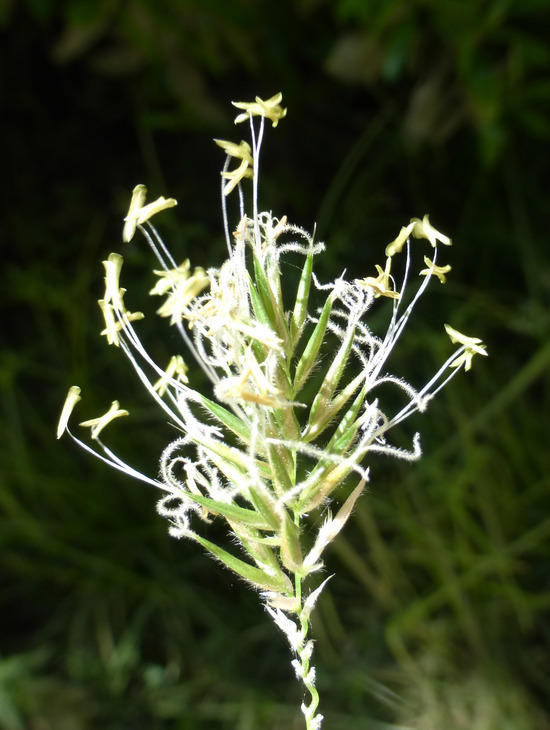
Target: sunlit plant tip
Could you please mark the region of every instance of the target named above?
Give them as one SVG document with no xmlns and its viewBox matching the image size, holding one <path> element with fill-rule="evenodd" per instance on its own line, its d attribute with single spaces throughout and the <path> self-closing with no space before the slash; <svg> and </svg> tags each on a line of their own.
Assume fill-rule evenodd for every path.
<svg viewBox="0 0 550 730">
<path fill-rule="evenodd" d="M 101 334 L 122 351 L 163 418 L 175 427 L 152 476 L 139 472 L 106 447 L 98 436 L 114 419 L 129 415 L 115 399 L 106 414 L 79 424 L 91 428 L 91 446 L 75 437 L 68 428 L 69 417 L 81 394 L 77 385 L 70 389 L 58 423 L 57 438 L 66 431 L 77 443 L 116 469 L 156 487 L 161 494 L 156 509 L 169 523 L 169 534 L 194 541 L 258 592 L 269 614 L 290 644 L 294 672 L 307 691 L 302 710 L 307 730 L 321 728 L 309 617 L 326 583 L 314 579 L 323 568 L 323 553 L 348 522 L 370 476 L 368 461 L 374 453 L 411 461 L 421 458 L 420 435 L 415 432 L 407 449 L 392 443 L 389 432 L 415 412 L 424 412 L 432 399 L 463 367 L 469 371 L 474 354 L 488 355 L 480 339 L 468 337 L 445 325 L 456 351 L 418 388 L 388 371 L 387 362 L 418 302 L 434 276 L 443 284 L 452 267 L 436 263 L 438 244 L 450 245 L 452 240 L 432 226 L 428 216 L 412 219 L 386 248 L 385 266 L 376 265 L 376 276 L 347 280 L 344 275 L 324 283 L 315 275 L 315 262 L 326 246 L 305 230 L 259 208 L 259 161 L 266 119 L 275 127 L 287 114 L 280 92 L 268 99 L 233 103 L 241 112 L 234 122 L 250 122 L 251 144 L 214 140 L 227 156 L 221 175 L 221 200 L 228 258 L 206 269 L 192 266 L 188 258 L 178 265 L 150 219 L 177 202 L 163 197 L 147 205 L 145 185 L 134 187 L 123 231 L 123 242 L 131 241 L 138 226 L 156 259 L 149 295 L 165 297 L 156 314 L 169 320 L 177 339 L 169 338 L 168 365 L 159 365 L 141 341 L 138 322 L 144 314 L 126 310 L 121 255 L 113 252 L 105 262 L 105 296 L 99 303 L 106 324 Z M 223 520 L 231 536 L 231 547 L 223 547 L 207 537 L 201 524 L 215 520 Z M 413 239 L 424 239 L 433 247 L 432 258 L 425 256 L 422 277 L 411 277 L 420 244 Z M 376 333 L 369 322 L 371 309 L 385 299 L 388 313 L 386 325 Z M 246 179 L 252 179 L 249 213 L 245 201 Z M 288 271 L 297 273 L 294 291 L 289 291 Z M 400 390 L 400 399 L 386 398 L 387 388 Z M 232 226 L 228 200 L 236 204 Z"/>
</svg>

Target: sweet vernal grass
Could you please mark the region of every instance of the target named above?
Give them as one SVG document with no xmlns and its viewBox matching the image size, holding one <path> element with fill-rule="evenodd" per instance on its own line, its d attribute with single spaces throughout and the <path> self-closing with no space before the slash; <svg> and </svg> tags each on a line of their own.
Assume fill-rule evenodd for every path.
<svg viewBox="0 0 550 730">
<path fill-rule="evenodd" d="M 130 241 L 139 227 L 157 260 L 157 283 L 149 294 L 165 298 L 157 313 L 178 330 L 184 345 L 163 367 L 154 362 L 138 337 L 140 313 L 127 310 L 119 280 L 123 259 L 113 252 L 105 262 L 105 296 L 99 303 L 105 319 L 104 337 L 126 355 L 146 389 L 181 434 L 164 448 L 157 477 L 138 472 L 119 458 L 99 439 L 103 428 L 115 418 L 129 415 L 115 400 L 106 415 L 79 424 L 89 429 L 99 452 L 78 438 L 68 428 L 69 417 L 81 394 L 78 386 L 71 387 L 59 422 L 58 437 L 67 431 L 80 445 L 110 465 L 161 490 L 157 511 L 169 519 L 171 535 L 192 539 L 257 590 L 270 616 L 288 639 L 294 657 L 291 664 L 308 693 L 302 707 L 307 730 L 321 727 L 309 629 L 311 613 L 328 578 L 310 582 L 310 576 L 323 570 L 322 552 L 342 529 L 369 479 L 368 455 L 375 452 L 413 461 L 420 457 L 419 434 L 414 434 L 410 449 L 399 448 L 387 440 L 388 431 L 416 411 L 424 411 L 432 397 L 461 369 L 470 369 L 474 354 L 487 354 L 479 339 L 468 337 L 445 325 L 451 341 L 459 346 L 420 390 L 386 371 L 386 361 L 402 333 L 417 301 L 434 277 L 444 284 L 451 267 L 437 262 L 439 244 L 450 245 L 451 241 L 432 226 L 427 215 L 412 220 L 387 247 L 384 265 L 376 267 L 377 275 L 349 281 L 342 276 L 322 284 L 314 274 L 314 260 L 325 248 L 309 232 L 258 208 L 259 159 L 266 118 L 275 127 L 286 114 L 280 93 L 268 100 L 234 104 L 241 112 L 234 121 L 250 124 L 251 143 L 216 140 L 227 156 L 222 175 L 222 206 L 228 257 L 218 268 L 193 268 L 188 260 L 178 265 L 149 219 L 177 202 L 163 197 L 147 205 L 145 185 L 135 187 L 123 231 L 123 242 Z M 224 519 L 239 549 L 228 552 L 196 530 L 195 520 L 209 522 L 216 518 Z M 374 334 L 367 323 L 369 309 L 381 298 L 390 299 L 392 306 L 386 333 Z M 289 294 L 284 279 L 283 263 L 301 258 L 301 272 L 296 290 Z M 392 412 L 378 396 L 382 385 L 401 390 L 403 404 Z M 428 247 L 414 293 L 405 295 L 419 246 Z M 192 367 L 200 367 L 213 385 L 208 392 L 196 392 L 189 379 Z M 230 228 L 227 198 L 237 194 L 239 213 L 233 234 Z M 242 181 L 252 178 L 252 214 L 246 214 Z M 318 292 L 324 304 L 317 309 L 309 303 Z"/>
</svg>

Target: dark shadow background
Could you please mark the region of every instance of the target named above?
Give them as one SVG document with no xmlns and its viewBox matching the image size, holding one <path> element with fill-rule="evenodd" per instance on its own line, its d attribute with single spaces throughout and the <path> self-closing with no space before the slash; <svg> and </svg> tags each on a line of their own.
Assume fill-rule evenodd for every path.
<svg viewBox="0 0 550 730">
<path fill-rule="evenodd" d="M 264 142 L 262 195 L 265 207 L 317 232 L 328 246 L 317 275 L 329 280 L 346 268 L 349 276 L 371 276 L 386 244 L 411 217 L 430 213 L 433 225 L 453 237 L 451 280 L 425 300 L 392 366 L 418 385 L 448 353 L 443 321 L 485 340 L 491 356 L 454 381 L 429 412 L 409 427 L 422 430 L 425 458 L 417 465 L 374 461 L 371 491 L 328 557 L 327 571 L 336 574 L 320 605 L 315 626 L 322 707 L 328 728 L 458 728 L 549 728 L 549 390 L 550 344 L 548 226 L 550 95 L 549 11 L 545 2 L 466 1 L 176 0 L 5 0 L 0 7 L 1 243 L 2 254 L 0 383 L 2 409 L 0 463 L 0 728 L 8 730 L 282 729 L 301 728 L 299 698 L 283 643 L 252 593 L 189 544 L 169 539 L 147 488 L 106 470 L 66 441 L 54 441 L 57 419 L 69 384 L 82 385 L 84 419 L 104 411 L 115 397 L 132 411 L 132 423 L 112 427 L 113 443 L 150 474 L 170 431 L 140 393 L 120 356 L 99 337 L 102 261 L 112 250 L 124 253 L 129 293 L 148 290 L 149 254 L 137 240 L 123 251 L 121 224 L 135 183 L 146 182 L 151 196 L 177 197 L 180 205 L 162 219 L 162 232 L 176 256 L 204 266 L 220 263 L 224 251 L 219 196 L 221 153 L 211 138 L 240 139 L 230 102 L 283 92 L 289 115 Z M 173 334 L 156 322 L 148 333 L 161 355 Z"/>
</svg>

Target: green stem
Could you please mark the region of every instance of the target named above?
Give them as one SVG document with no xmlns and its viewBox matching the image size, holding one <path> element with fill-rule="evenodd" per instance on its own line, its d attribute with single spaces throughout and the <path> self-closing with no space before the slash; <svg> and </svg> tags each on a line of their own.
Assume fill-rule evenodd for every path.
<svg viewBox="0 0 550 730">
<path fill-rule="evenodd" d="M 315 714 L 319 703 L 319 695 L 315 685 L 315 669 L 311 662 L 312 643 L 307 638 L 309 631 L 309 620 L 303 617 L 301 610 L 299 616 L 302 632 L 304 639 L 302 645 L 297 651 L 303 683 L 311 697 L 309 704 L 303 703 L 301 708 L 306 720 L 306 730 L 318 730 L 321 725 L 322 717 Z"/>
<path fill-rule="evenodd" d="M 306 721 L 306 730 L 317 730 L 321 727 L 322 715 L 316 715 L 316 711 L 319 703 L 319 695 L 315 685 L 315 668 L 311 662 L 311 658 L 313 647 L 313 642 L 307 638 L 309 633 L 309 618 L 304 611 L 304 604 L 302 598 L 302 579 L 299 575 L 295 575 L 295 594 L 299 601 L 299 610 L 297 614 L 300 624 L 302 640 L 300 645 L 297 649 L 297 659 L 293 663 L 298 677 L 303 683 L 310 696 L 309 705 L 304 701 L 301 708 Z"/>
</svg>

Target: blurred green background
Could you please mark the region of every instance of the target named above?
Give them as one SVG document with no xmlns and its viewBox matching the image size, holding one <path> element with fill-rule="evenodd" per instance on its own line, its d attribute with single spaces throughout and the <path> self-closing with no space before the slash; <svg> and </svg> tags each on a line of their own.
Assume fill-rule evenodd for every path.
<svg viewBox="0 0 550 730">
<path fill-rule="evenodd" d="M 83 386 L 82 418 L 104 412 L 115 397 L 131 410 L 133 419 L 110 430 L 113 440 L 132 462 L 154 475 L 159 452 L 171 432 L 142 394 L 120 353 L 99 338 L 102 261 L 111 251 L 124 252 L 128 290 L 145 293 L 152 262 L 140 238 L 122 250 L 121 223 L 134 184 L 147 183 L 151 196 L 174 196 L 180 205 L 158 223 L 175 256 L 203 266 L 220 264 L 224 250 L 219 199 L 220 153 L 211 138 L 240 139 L 229 102 L 282 92 L 289 117 L 265 139 L 262 192 L 264 206 L 311 230 L 314 224 L 327 247 L 318 275 L 329 280 L 346 268 L 350 276 L 371 276 L 385 246 L 411 217 L 429 213 L 435 226 L 454 238 L 446 259 L 454 268 L 446 287 L 433 284 L 393 359 L 393 371 L 419 386 L 450 351 L 442 322 L 484 339 L 491 355 L 454 380 L 426 414 L 407 423 L 407 434 L 420 429 L 425 456 L 417 465 L 373 459 L 370 488 L 345 532 L 328 552 L 327 574 L 335 573 L 314 617 L 319 685 L 326 729 L 527 730 L 550 728 L 550 341 L 550 260 L 548 249 L 550 170 L 550 11 L 547 0 L 220 0 L 2 0 L 0 7 L 1 242 L 2 258 L 0 513 L 0 728 L 4 730 L 293 730 L 301 728 L 300 699 L 285 644 L 252 593 L 189 543 L 173 541 L 154 509 L 156 494 L 81 453 L 69 440 L 54 441 L 57 419 L 69 385 Z M 162 356 L 175 334 L 151 319 L 150 338 Z"/>
</svg>

